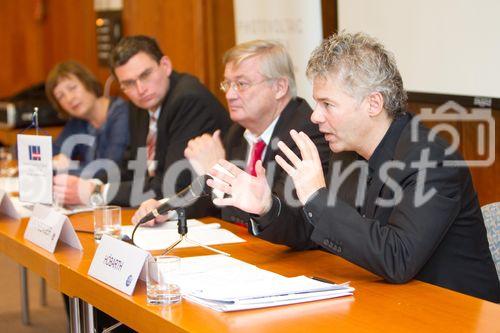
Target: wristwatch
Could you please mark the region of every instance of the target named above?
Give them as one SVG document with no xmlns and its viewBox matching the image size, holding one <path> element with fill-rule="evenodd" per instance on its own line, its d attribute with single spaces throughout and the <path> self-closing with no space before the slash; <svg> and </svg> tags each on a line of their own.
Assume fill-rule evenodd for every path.
<svg viewBox="0 0 500 333">
<path fill-rule="evenodd" d="M 94 207 L 103 205 L 104 203 L 104 199 L 102 193 L 103 185 L 100 183 L 95 182 L 95 186 L 90 196 L 90 205 Z"/>
</svg>

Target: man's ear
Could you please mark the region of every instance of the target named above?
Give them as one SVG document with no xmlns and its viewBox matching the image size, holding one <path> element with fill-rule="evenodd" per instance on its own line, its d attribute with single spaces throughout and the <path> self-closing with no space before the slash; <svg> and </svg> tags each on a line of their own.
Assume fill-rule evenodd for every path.
<svg viewBox="0 0 500 333">
<path fill-rule="evenodd" d="M 277 100 L 282 98 L 283 97 L 287 94 L 289 90 L 289 86 L 288 79 L 283 77 L 280 78 L 276 79 L 273 85 L 273 86 L 275 90 L 275 97 Z"/>
<path fill-rule="evenodd" d="M 384 109 L 384 99 L 381 93 L 379 92 L 371 92 L 367 97 L 368 109 L 368 114 L 371 118 L 372 117 L 379 115 Z"/>
<path fill-rule="evenodd" d="M 172 69 L 172 64 L 169 58 L 170 57 L 164 56 L 160 59 L 160 61 L 159 65 L 163 67 L 166 71 L 168 77 L 171 75 L 173 68 Z"/>
</svg>

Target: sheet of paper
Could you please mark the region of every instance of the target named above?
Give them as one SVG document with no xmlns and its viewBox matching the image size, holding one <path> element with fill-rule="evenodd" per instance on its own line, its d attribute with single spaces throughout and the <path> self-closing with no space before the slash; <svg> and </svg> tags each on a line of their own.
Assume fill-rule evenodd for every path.
<svg viewBox="0 0 500 333">
<path fill-rule="evenodd" d="M 19 181 L 19 196 L 21 201 L 35 203 L 51 204 L 53 200 L 53 194 L 52 177 L 53 173 L 52 160 L 52 139 L 50 136 L 34 135 L 29 135 L 17 134 L 18 159 Z"/>
<path fill-rule="evenodd" d="M 253 265 L 232 258 L 219 255 L 184 258 L 181 259 L 181 273 L 178 277 L 178 282 L 185 298 L 218 311 L 232 311 L 306 302 L 343 296 L 352 295 L 354 289 L 347 284 L 339 285 L 321 282 L 302 276 L 288 278 L 275 273 L 260 269 Z"/>
<path fill-rule="evenodd" d="M 7 193 L 19 192 L 19 179 L 16 177 L 0 177 L 0 189 L 2 189 Z"/>
<path fill-rule="evenodd" d="M 246 304 L 238 303 L 227 303 L 208 301 L 188 295 L 185 298 L 199 304 L 220 312 L 225 312 L 238 311 L 252 309 L 272 307 L 293 304 L 309 302 L 353 295 L 352 291 L 336 291 L 332 292 L 323 292 L 314 294 L 307 294 L 307 296 L 302 296 L 301 298 L 293 299 L 286 298 L 286 299 L 270 299 L 266 301 L 259 299 L 259 302 Z"/>
<path fill-rule="evenodd" d="M 294 298 L 292 295 L 315 292 L 338 290 L 333 285 L 321 282 L 302 276 L 287 278 L 280 276 L 273 278 L 274 282 L 269 284 L 269 279 L 254 279 L 244 282 L 244 288 L 241 282 L 233 283 L 229 285 L 194 292 L 192 296 L 218 301 L 245 301 L 249 303 L 249 300 L 266 297 L 287 295 L 287 299 Z"/>
<path fill-rule="evenodd" d="M 280 275 L 274 273 L 269 271 L 262 270 L 255 266 L 230 257 L 219 255 L 202 256 L 185 258 L 181 258 L 181 273 L 179 276 L 179 285 L 181 285 L 183 294 L 192 294 L 214 289 L 229 287 L 234 288 L 244 287 L 247 282 L 259 280 L 270 282 L 280 278 Z"/>
<path fill-rule="evenodd" d="M 139 227 L 136 232 L 134 239 L 135 244 L 145 250 L 156 250 L 163 249 L 167 247 L 178 239 L 179 235 L 177 231 L 177 221 L 170 221 L 165 223 L 156 225 L 155 227 Z M 224 229 L 220 229 L 220 224 L 217 223 L 205 224 L 197 220 L 188 219 L 188 238 L 204 245 L 211 245 L 246 242 L 243 239 Z M 126 235 L 131 238 L 134 226 L 122 226 L 122 234 Z M 197 245 L 183 240 L 176 248 L 191 247 L 196 247 Z"/>
</svg>

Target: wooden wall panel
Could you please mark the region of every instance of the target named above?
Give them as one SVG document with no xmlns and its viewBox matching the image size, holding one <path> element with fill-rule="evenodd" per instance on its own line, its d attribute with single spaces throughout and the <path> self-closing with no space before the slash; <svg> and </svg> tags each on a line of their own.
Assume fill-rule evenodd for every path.
<svg viewBox="0 0 500 333">
<path fill-rule="evenodd" d="M 0 58 L 0 67 L 2 71 L 0 78 L 0 96 L 8 96 L 35 83 L 43 81 L 50 70 L 56 63 L 70 59 L 77 60 L 88 67 L 103 81 L 110 75 L 107 68 L 99 67 L 96 58 L 95 25 L 95 16 L 92 0 L 71 1 L 63 0 L 44 0 L 40 1 L 26 0 L 20 1 L 0 0 L 0 18 L 3 23 L 0 32 L 0 47 L 2 51 Z M 44 14 L 40 18 L 36 18 L 36 11 L 41 9 Z"/>
<path fill-rule="evenodd" d="M 204 82 L 207 78 L 206 70 L 204 66 L 204 58 L 207 52 L 202 38 L 199 37 L 203 35 L 203 22 L 200 22 L 202 17 L 203 1 L 191 0 L 178 1 L 174 0 L 150 0 L 136 1 L 130 0 L 124 2 L 123 17 L 124 27 L 126 35 L 130 35 L 143 34 L 153 36 L 158 42 L 164 53 L 170 57 L 175 68 L 180 71 L 185 71 L 193 74 L 197 76 Z"/>
<path fill-rule="evenodd" d="M 213 47 L 212 52 L 214 60 L 213 61 L 214 66 L 213 68 L 215 72 L 213 77 L 214 79 L 210 82 L 208 84 L 211 89 L 217 96 L 217 97 L 226 104 L 225 95 L 219 88 L 219 83 L 223 80 L 224 66 L 222 62 L 222 59 L 225 52 L 236 44 L 234 13 L 233 0 L 215 0 L 213 3 L 212 15 Z"/>
<path fill-rule="evenodd" d="M 91 69 L 102 82 L 110 75 L 107 67 L 99 66 L 96 58 L 95 25 L 95 14 L 93 8 L 93 0 L 43 0 L 39 1 L 31 0 L 16 1 L 0 0 L 0 19 L 3 23 L 3 27 L 0 31 L 0 67 L 2 71 L 0 78 L 0 96 L 8 96 L 30 85 L 44 80 L 50 69 L 58 62 L 70 59 L 77 60 Z M 196 76 L 224 101 L 224 97 L 219 92 L 218 87 L 223 71 L 220 60 L 224 51 L 234 45 L 234 25 L 232 0 L 125 0 L 123 12 L 124 35 L 145 34 L 155 37 L 166 54 L 170 56 L 177 70 L 189 72 Z M 45 14 L 41 20 L 35 20 L 36 6 L 42 4 Z"/>
<path fill-rule="evenodd" d="M 478 192 L 481 205 L 490 203 L 500 201 L 500 132 L 500 110 L 494 110 L 492 111 L 495 122 L 495 133 L 486 133 L 488 136 L 493 135 L 495 143 L 495 160 L 492 166 L 486 167 L 477 167 L 471 168 L 471 171 L 475 187 Z M 462 123 L 462 129 L 463 137 L 468 139 L 464 141 L 463 148 L 464 156 L 470 159 L 480 159 L 486 157 L 478 155 L 478 138 L 477 123 L 471 122 Z"/>
<path fill-rule="evenodd" d="M 106 67 L 101 72 L 97 62 L 96 55 L 95 13 L 92 0 L 78 1 L 53 0 L 51 1 L 46 1 L 47 12 L 44 27 L 44 40 L 46 57 L 45 68 L 49 71 L 56 63 L 70 59 L 78 61 L 85 65 L 99 77 L 106 78 L 109 73 Z"/>
<path fill-rule="evenodd" d="M 323 37 L 326 38 L 328 37 L 338 30 L 337 6 L 337 0 L 321 0 L 322 19 Z"/>
<path fill-rule="evenodd" d="M 45 56 L 42 40 L 42 34 L 41 23 L 34 20 L 34 8 L 33 1 L 16 1 L 0 0 L 0 19 L 2 23 L 2 29 L 0 29 L 0 66 L 1 70 L 0 81 L 0 97 L 8 96 L 21 89 L 27 86 L 40 81 L 44 76 L 44 67 L 43 65 Z"/>
<path fill-rule="evenodd" d="M 146 0 L 140 1 L 124 0 L 123 16 L 124 26 L 126 35 L 144 34 L 152 36 L 157 40 L 164 53 L 170 57 L 176 70 L 190 73 L 196 76 L 214 92 L 221 101 L 225 103 L 224 95 L 219 92 L 218 86 L 223 74 L 223 67 L 221 61 L 224 51 L 235 45 L 235 39 L 233 9 L 233 0 Z"/>
</svg>

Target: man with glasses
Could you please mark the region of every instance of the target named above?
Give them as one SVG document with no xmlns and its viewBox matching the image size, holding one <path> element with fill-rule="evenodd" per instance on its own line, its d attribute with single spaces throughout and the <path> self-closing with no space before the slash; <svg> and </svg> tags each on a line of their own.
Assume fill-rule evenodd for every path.
<svg viewBox="0 0 500 333">
<path fill-rule="evenodd" d="M 229 130 L 227 135 L 222 139 L 220 131 L 216 131 L 213 135 L 205 134 L 189 141 L 184 154 L 199 175 L 204 175 L 221 159 L 230 159 L 252 176 L 263 172 L 263 168 L 267 169 L 268 181 L 273 192 L 284 195 L 287 188 L 291 197 L 293 187 L 286 187 L 286 173 L 276 167 L 274 158 L 278 151 L 276 144 L 280 140 L 288 143 L 293 151 L 299 151 L 288 133 L 292 128 L 307 133 L 319 148 L 323 169 L 328 167 L 329 149 L 317 126 L 310 121 L 312 110 L 305 100 L 296 96 L 296 86 L 292 62 L 284 46 L 277 42 L 261 40 L 256 40 L 240 44 L 227 51 L 223 59 L 225 65 L 224 80 L 221 84 L 221 88 L 225 93 L 231 118 L 235 123 Z M 222 212 L 223 219 L 245 226 L 249 223 L 250 215 L 236 208 L 226 207 Z M 220 212 L 212 205 L 203 205 L 203 199 L 187 210 L 189 215 L 214 215 Z M 156 200 L 148 200 L 142 204 L 132 221 L 137 222 L 147 213 L 159 204 Z M 156 222 L 164 221 L 164 217 L 157 217 Z M 150 225 L 155 223 L 151 220 Z"/>
<path fill-rule="evenodd" d="M 136 206 L 149 197 L 159 198 L 170 195 L 189 185 L 192 179 L 189 164 L 184 158 L 183 152 L 191 138 L 219 129 L 224 132 L 231 125 L 227 112 L 214 96 L 193 76 L 173 70 L 171 61 L 163 53 L 154 39 L 146 36 L 129 36 L 122 39 L 110 54 L 110 67 L 121 88 L 135 106 L 131 108 L 129 121 L 130 143 L 126 151 L 121 168 L 121 182 L 111 180 L 105 186 L 93 185 L 91 194 L 87 191 L 79 194 L 83 202 L 95 196 L 104 196 L 106 201 L 123 206 Z"/>
</svg>

